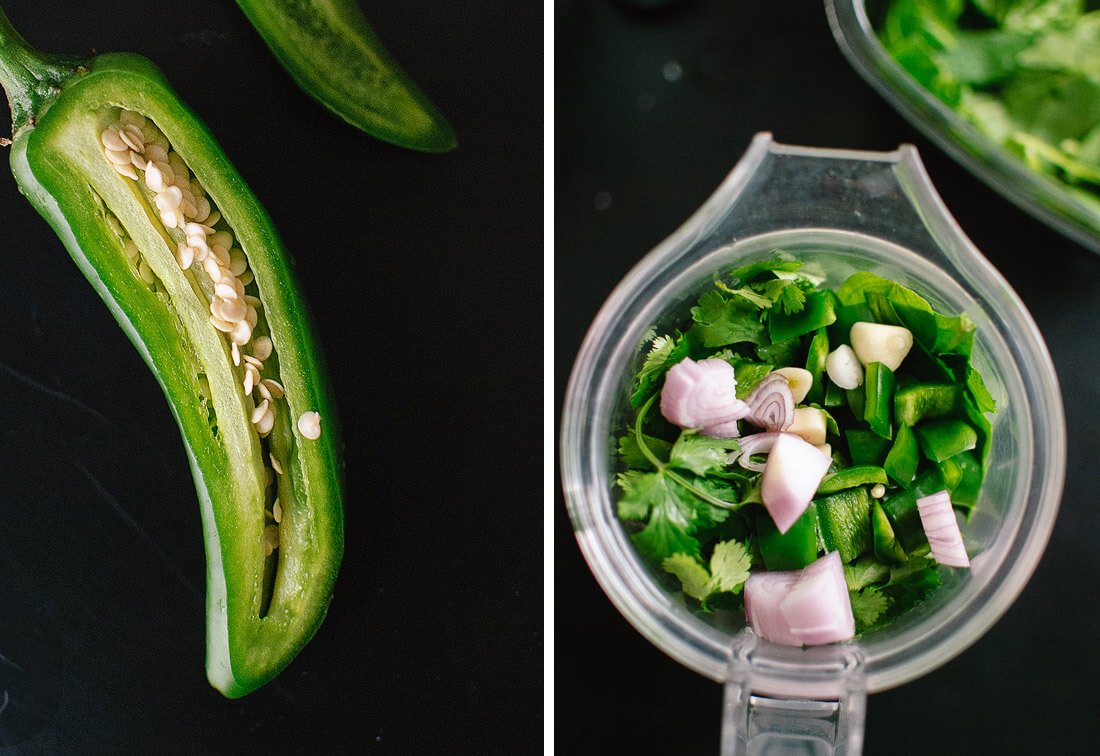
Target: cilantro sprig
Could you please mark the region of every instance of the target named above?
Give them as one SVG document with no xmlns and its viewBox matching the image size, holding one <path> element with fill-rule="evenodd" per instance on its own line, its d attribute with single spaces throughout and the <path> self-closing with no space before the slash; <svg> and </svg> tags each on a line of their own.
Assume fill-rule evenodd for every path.
<svg viewBox="0 0 1100 756">
<path fill-rule="evenodd" d="M 680 581 L 684 593 L 698 600 L 705 606 L 708 599 L 717 593 L 740 593 L 750 574 L 751 557 L 744 544 L 735 540 L 730 540 L 717 543 L 709 561 L 709 569 L 699 562 L 698 557 L 684 553 L 676 553 L 662 560 L 661 564 L 664 570 L 676 576 Z"/>
<path fill-rule="evenodd" d="M 940 585 L 940 577 L 934 562 L 926 556 L 912 553 L 903 565 L 892 568 L 877 561 L 870 555 L 845 566 L 845 576 L 858 632 L 862 632 L 889 618 L 899 615 L 921 601 L 933 590 Z"/>
<path fill-rule="evenodd" d="M 720 498 L 714 491 L 729 489 L 724 476 L 729 453 L 740 447 L 735 439 L 716 439 L 683 430 L 672 445 L 657 443 L 642 431 L 646 417 L 656 398 L 654 394 L 639 410 L 632 433 L 620 440 L 620 448 L 634 464 L 632 468 L 618 474 L 617 482 L 623 494 L 618 503 L 618 513 L 621 519 L 646 522 L 646 526 L 632 537 L 637 548 L 656 562 L 677 553 L 699 556 L 701 547 L 697 534 L 725 520 L 731 511 L 739 506 L 737 501 Z M 667 451 L 667 457 L 658 454 L 654 448 Z M 718 480 L 706 482 L 709 475 L 717 476 Z"/>
<path fill-rule="evenodd" d="M 682 334 L 678 333 L 674 336 L 658 336 L 654 338 L 644 361 L 635 378 L 635 390 L 631 397 L 631 404 L 636 407 L 641 406 L 652 394 L 668 369 L 691 353 L 690 343 Z"/>
</svg>

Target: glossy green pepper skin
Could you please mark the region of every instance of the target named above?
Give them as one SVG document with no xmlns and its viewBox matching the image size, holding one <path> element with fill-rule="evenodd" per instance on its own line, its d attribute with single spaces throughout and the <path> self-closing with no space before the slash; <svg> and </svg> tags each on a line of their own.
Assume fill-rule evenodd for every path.
<svg viewBox="0 0 1100 756">
<path fill-rule="evenodd" d="M 805 512 L 790 526 L 786 533 L 780 533 L 770 515 L 762 514 L 757 517 L 757 536 L 760 553 L 768 570 L 792 570 L 801 569 L 816 561 L 819 545 L 816 505 L 811 501 Z"/>
<path fill-rule="evenodd" d="M 237 0 L 238 4 L 283 66 L 292 76 L 303 91 L 349 123 L 369 134 L 402 147 L 429 152 L 448 152 L 457 146 L 455 135 L 446 120 L 384 49 L 354 0 Z"/>
<path fill-rule="evenodd" d="M 859 486 L 879 484 L 884 485 L 888 482 L 886 472 L 883 468 L 869 465 L 863 465 L 846 468 L 838 471 L 825 477 L 818 488 L 817 495 L 822 496 L 828 495 Z"/>
<path fill-rule="evenodd" d="M 0 11 L 0 75 L 13 111 L 12 170 L 20 189 L 52 227 L 131 340 L 162 387 L 181 430 L 200 503 L 207 563 L 207 674 L 211 684 L 228 697 L 241 697 L 266 683 L 283 669 L 316 632 L 327 611 L 343 550 L 342 470 L 336 415 L 309 321 L 280 241 L 265 212 L 202 122 L 180 101 L 158 69 L 144 57 L 127 54 L 105 54 L 79 64 L 33 52 Z M 248 259 L 277 356 L 277 373 L 284 387 L 287 410 L 269 438 L 286 451 L 286 463 L 279 490 L 288 496 L 275 559 L 264 557 L 265 473 L 260 440 L 249 421 L 254 399 L 244 393 L 224 338 L 210 325 L 208 308 L 174 258 L 168 234 L 137 183 L 116 173 L 104 157 L 97 135 L 113 106 L 143 114 L 161 129 L 222 213 Z M 152 288 L 135 275 L 112 223 L 121 224 L 158 280 Z M 293 419 L 306 411 L 318 411 L 325 425 L 318 440 L 304 438 Z"/>
</svg>

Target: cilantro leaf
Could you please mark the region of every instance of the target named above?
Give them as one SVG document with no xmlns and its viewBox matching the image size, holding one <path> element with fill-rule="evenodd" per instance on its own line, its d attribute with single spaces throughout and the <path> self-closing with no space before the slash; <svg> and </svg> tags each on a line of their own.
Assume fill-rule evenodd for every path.
<svg viewBox="0 0 1100 756">
<path fill-rule="evenodd" d="M 1004 27 L 1011 30 L 1028 31 L 1037 31 L 1050 25 L 1059 26 L 1070 24 L 1081 16 L 1084 11 L 1082 0 L 986 0 L 981 4 L 988 5 L 993 4 L 997 9 Z"/>
<path fill-rule="evenodd" d="M 710 291 L 701 296 L 698 305 L 690 310 L 705 347 L 717 347 L 746 342 L 757 344 L 764 343 L 767 339 L 764 327 L 756 313 L 740 309 L 733 303 L 725 299 L 719 291 Z"/>
<path fill-rule="evenodd" d="M 696 556 L 700 555 L 700 543 L 692 534 L 696 528 L 689 507 L 685 507 L 680 494 L 675 489 L 679 487 L 666 476 L 654 473 L 653 478 L 645 488 L 644 493 L 650 512 L 649 521 L 642 531 L 631 537 L 639 551 L 654 561 L 659 561 L 668 555 L 680 553 Z"/>
<path fill-rule="evenodd" d="M 805 305 L 806 299 L 805 292 L 798 285 L 792 285 L 789 281 L 787 286 L 781 289 L 778 302 L 786 314 L 795 314 L 802 311 Z"/>
<path fill-rule="evenodd" d="M 692 431 L 683 431 L 672 447 L 668 463 L 673 467 L 689 470 L 699 476 L 704 476 L 712 472 L 722 470 L 728 463 L 729 453 L 740 447 L 736 439 L 720 439 L 698 434 Z"/>
<path fill-rule="evenodd" d="M 789 315 L 802 311 L 805 304 L 805 294 L 803 287 L 809 285 L 812 289 L 812 284 L 794 273 L 801 268 L 801 262 L 776 258 L 751 264 L 734 270 L 730 275 L 735 285 L 727 285 L 721 281 L 716 282 L 717 288 L 725 293 L 742 298 L 763 311 L 778 306 Z M 771 278 L 765 278 L 766 274 L 771 274 Z"/>
<path fill-rule="evenodd" d="M 770 259 L 760 261 L 736 268 L 730 273 L 730 277 L 734 284 L 749 284 L 767 273 L 782 272 L 795 272 L 801 268 L 801 262 L 793 260 L 783 260 L 777 256 Z M 776 250 L 777 255 L 781 250 Z"/>
<path fill-rule="evenodd" d="M 797 360 L 802 351 L 801 337 L 795 336 L 788 339 L 767 345 L 757 346 L 756 351 L 757 357 L 767 363 L 786 365 L 794 364 Z"/>
<path fill-rule="evenodd" d="M 620 437 L 618 444 L 618 452 L 623 463 L 629 468 L 641 470 L 652 470 L 653 466 L 648 457 L 644 455 L 639 446 L 635 431 L 631 427 L 625 436 Z M 671 445 L 666 440 L 643 434 L 643 439 L 646 446 L 659 460 L 668 461 L 671 449 Z"/>
<path fill-rule="evenodd" d="M 675 336 L 659 336 L 655 337 L 635 380 L 635 390 L 630 399 L 631 406 L 639 407 L 651 395 L 667 370 L 690 354 L 691 344 L 685 336 L 677 332 Z"/>
<path fill-rule="evenodd" d="M 724 521 L 729 515 L 729 511 L 707 503 L 662 471 L 650 473 L 631 470 L 619 474 L 617 483 L 624 492 L 617 505 L 619 518 L 628 521 L 647 521 L 646 527 L 631 537 L 639 551 L 655 561 L 678 552 L 694 556 L 700 555 L 700 543 L 694 534 Z"/>
<path fill-rule="evenodd" d="M 739 593 L 750 574 L 751 559 L 747 550 L 743 544 L 735 540 L 718 543 L 715 547 L 710 561 L 711 577 L 710 586 L 713 591 Z"/>
<path fill-rule="evenodd" d="M 795 314 L 802 311 L 805 305 L 806 297 L 805 293 L 796 281 L 788 279 L 775 279 L 766 283 L 762 288 L 764 295 L 781 308 L 788 315 Z"/>
<path fill-rule="evenodd" d="M 976 85 L 988 85 L 1002 80 L 1012 74 L 1017 67 L 1016 56 L 1031 44 L 1031 35 L 1009 32 L 994 29 L 974 32 L 964 32 L 957 35 L 955 45 L 940 55 L 940 59 L 960 82 Z"/>
<path fill-rule="evenodd" d="M 910 609 L 940 585 L 940 575 L 933 560 L 919 555 L 910 555 L 906 563 L 890 568 L 867 556 L 845 566 L 845 578 L 851 599 L 858 630 L 862 632 L 887 621 Z"/>
<path fill-rule="evenodd" d="M 1049 71 L 1035 70 L 1020 72 L 1003 86 L 1002 96 L 1009 113 L 1023 126 L 1025 131 L 1052 146 L 1056 145 L 1063 139 L 1080 139 L 1100 120 L 1100 86 L 1085 73 L 1074 70 L 1061 70 Z"/>
<path fill-rule="evenodd" d="M 694 554 L 682 553 L 672 554 L 661 561 L 662 568 L 679 579 L 684 593 L 704 603 L 711 596 L 717 593 L 740 593 L 750 573 L 751 557 L 745 545 L 735 539 L 716 543 L 709 564 L 709 570 L 700 563 Z"/>
<path fill-rule="evenodd" d="M 635 470 L 629 470 L 618 474 L 616 481 L 623 493 L 617 503 L 617 511 L 620 519 L 630 521 L 640 521 L 647 520 L 654 498 L 650 491 L 662 476 L 658 473 L 647 473 Z"/>
<path fill-rule="evenodd" d="M 903 564 L 890 568 L 889 584 L 901 584 L 913 578 L 929 568 L 935 568 L 935 561 L 926 556 L 918 555 L 910 555 L 907 561 Z"/>
<path fill-rule="evenodd" d="M 887 579 L 890 571 L 888 567 L 869 555 L 844 566 L 846 584 L 850 592 L 857 592 L 871 585 Z"/>
<path fill-rule="evenodd" d="M 981 92 L 967 90 L 961 94 L 958 110 L 963 117 L 975 125 L 978 129 L 997 142 L 1002 142 L 1020 128 L 1009 113 L 1003 102 L 997 97 Z"/>
<path fill-rule="evenodd" d="M 891 600 L 887 612 L 879 619 L 884 620 L 890 619 L 910 609 L 940 585 L 941 578 L 932 559 L 911 554 L 905 564 L 891 569 L 890 579 L 880 590 Z"/>
<path fill-rule="evenodd" d="M 729 503 L 731 508 L 737 508 L 741 497 L 741 486 L 738 480 L 745 478 L 737 470 L 724 471 L 720 474 L 714 473 L 706 477 L 696 478 L 691 481 L 694 486 L 717 499 Z"/>
<path fill-rule="evenodd" d="M 772 300 L 755 292 L 752 288 L 745 286 L 734 288 L 728 286 L 720 281 L 716 281 L 715 284 L 717 288 L 727 294 L 741 298 L 760 309 L 769 309 L 774 305 Z"/>
<path fill-rule="evenodd" d="M 678 340 L 665 334 L 664 336 L 654 336 L 650 349 L 638 374 L 639 378 L 643 378 L 653 373 L 658 372 L 666 367 Z"/>
<path fill-rule="evenodd" d="M 868 587 L 856 592 L 850 592 L 851 605 L 856 624 L 857 630 L 862 631 L 871 628 L 888 608 L 888 599 L 881 591 L 873 587 Z"/>
<path fill-rule="evenodd" d="M 1069 27 L 1059 29 L 1051 28 L 1035 38 L 1035 43 L 1020 53 L 1018 63 L 1022 67 L 1037 69 L 1060 70 L 1077 70 L 1094 76 L 1100 68 L 1100 50 L 1097 45 L 1100 40 L 1100 15 L 1088 14 Z"/>
<path fill-rule="evenodd" d="M 703 602 L 711 592 L 709 586 L 711 578 L 706 568 L 701 565 L 694 557 L 683 553 L 677 553 L 662 560 L 661 565 L 663 569 L 679 578 L 684 593 Z"/>
</svg>

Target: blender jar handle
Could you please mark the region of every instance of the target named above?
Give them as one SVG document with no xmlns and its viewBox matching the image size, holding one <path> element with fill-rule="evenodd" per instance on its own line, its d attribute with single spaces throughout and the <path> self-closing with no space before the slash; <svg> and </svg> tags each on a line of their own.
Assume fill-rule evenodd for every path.
<svg viewBox="0 0 1100 756">
<path fill-rule="evenodd" d="M 773 696 L 753 691 L 767 675 L 766 662 L 754 654 L 757 637 L 748 631 L 741 634 L 731 650 L 729 672 L 725 686 L 721 743 L 721 756 L 787 756 L 791 754 L 805 754 L 815 756 L 859 756 L 862 750 L 866 697 L 863 659 L 857 647 L 838 647 L 834 664 L 816 666 L 807 673 L 837 690 L 836 698 L 798 698 Z"/>
</svg>

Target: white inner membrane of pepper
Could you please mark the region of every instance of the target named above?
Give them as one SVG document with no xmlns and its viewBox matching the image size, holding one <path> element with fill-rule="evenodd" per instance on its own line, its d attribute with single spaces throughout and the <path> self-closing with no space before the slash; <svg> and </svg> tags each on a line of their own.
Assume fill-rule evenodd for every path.
<svg viewBox="0 0 1100 756">
<path fill-rule="evenodd" d="M 100 137 L 105 156 L 119 174 L 137 183 L 158 213 L 175 246 L 175 259 L 197 293 L 209 304 L 209 322 L 227 341 L 234 371 L 245 394 L 255 402 L 249 420 L 261 442 L 265 463 L 265 525 L 262 539 L 265 556 L 270 557 L 280 546 L 280 524 L 293 501 L 293 485 L 280 485 L 280 479 L 287 474 L 286 462 L 292 446 L 292 428 L 282 417 L 289 414 L 284 388 L 278 379 L 278 361 L 246 254 L 235 242 L 233 232 L 213 201 L 162 132 L 152 121 L 133 111 L 114 108 Z M 124 249 L 145 284 L 153 286 L 156 279 L 134 242 L 128 238 L 116 218 L 112 226 L 123 240 Z M 321 415 L 309 410 L 300 415 L 296 424 L 301 437 L 315 441 L 321 434 Z"/>
</svg>

